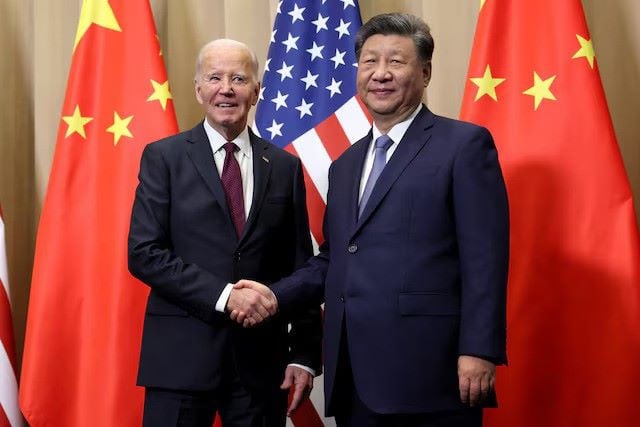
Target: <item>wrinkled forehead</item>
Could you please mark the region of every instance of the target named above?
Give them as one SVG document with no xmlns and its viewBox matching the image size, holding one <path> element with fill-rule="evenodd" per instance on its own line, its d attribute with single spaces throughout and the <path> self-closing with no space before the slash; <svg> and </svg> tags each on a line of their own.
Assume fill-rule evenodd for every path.
<svg viewBox="0 0 640 427">
<path fill-rule="evenodd" d="M 212 45 L 203 50 L 200 55 L 199 68 L 196 72 L 206 74 L 213 71 L 235 73 L 240 73 L 257 77 L 257 65 L 254 57 L 251 51 L 242 46 L 236 45 Z"/>
</svg>

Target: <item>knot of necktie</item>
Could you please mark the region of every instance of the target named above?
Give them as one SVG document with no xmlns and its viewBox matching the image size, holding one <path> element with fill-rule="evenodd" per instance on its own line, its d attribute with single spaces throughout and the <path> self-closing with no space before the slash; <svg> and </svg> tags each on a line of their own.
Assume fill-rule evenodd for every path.
<svg viewBox="0 0 640 427">
<path fill-rule="evenodd" d="M 236 151 L 240 149 L 239 148 L 235 143 L 231 142 L 228 142 L 223 145 L 223 147 L 227 154 L 232 154 Z"/>
<path fill-rule="evenodd" d="M 390 146 L 392 145 L 393 141 L 389 136 L 385 134 L 386 135 L 382 135 L 376 139 L 375 144 L 375 149 L 377 150 L 381 149 L 386 153 Z"/>
</svg>

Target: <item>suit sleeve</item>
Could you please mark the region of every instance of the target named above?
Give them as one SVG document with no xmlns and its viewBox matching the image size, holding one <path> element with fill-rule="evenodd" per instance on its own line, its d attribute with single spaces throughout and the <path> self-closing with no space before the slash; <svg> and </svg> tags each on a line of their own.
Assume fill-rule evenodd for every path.
<svg viewBox="0 0 640 427">
<path fill-rule="evenodd" d="M 274 293 L 278 302 L 279 310 L 286 313 L 294 311 L 298 308 L 318 305 L 324 302 L 324 296 L 325 280 L 329 265 L 329 260 L 330 236 L 328 232 L 327 221 L 327 215 L 325 210 L 323 229 L 325 241 L 321 244 L 318 254 L 308 259 L 303 266 L 299 268 L 291 275 L 271 285 L 271 289 Z M 329 187 L 327 200 L 331 199 L 332 178 L 331 180 L 333 165 L 329 169 Z"/>
<path fill-rule="evenodd" d="M 297 363 L 314 369 L 316 374 L 320 374 L 322 366 L 321 360 L 322 328 L 321 310 L 318 304 L 299 310 L 293 311 L 291 317 L 291 327 L 289 335 L 289 344 L 291 351 L 291 363 Z M 298 269 L 313 255 L 306 204 L 306 195 L 301 162 L 296 158 L 293 195 L 294 206 L 295 236 L 296 247 L 294 257 L 294 268 Z"/>
<path fill-rule="evenodd" d="M 150 287 L 152 292 L 203 321 L 210 322 L 216 317 L 223 314 L 215 312 L 215 303 L 227 282 L 194 264 L 187 263 L 173 251 L 170 233 L 170 209 L 173 197 L 170 184 L 170 170 L 158 144 L 150 144 L 144 150 L 141 161 L 138 186 L 136 190 L 131 219 L 128 241 L 128 265 L 131 273 Z"/>
<path fill-rule="evenodd" d="M 509 221 L 507 195 L 495 145 L 489 132 L 483 128 L 474 128 L 474 134 L 460 145 L 453 167 L 453 204 L 460 262 L 461 284 L 461 321 L 459 341 L 459 354 L 481 357 L 499 364 L 506 363 L 506 290 L 509 250 Z"/>
</svg>

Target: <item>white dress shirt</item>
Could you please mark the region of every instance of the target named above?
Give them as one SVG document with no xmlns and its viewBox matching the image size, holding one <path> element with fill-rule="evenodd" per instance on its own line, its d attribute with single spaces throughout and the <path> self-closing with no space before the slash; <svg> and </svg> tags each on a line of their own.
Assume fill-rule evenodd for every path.
<svg viewBox="0 0 640 427">
<path fill-rule="evenodd" d="M 234 142 L 240 149 L 234 153 L 239 165 L 242 179 L 244 204 L 245 220 L 247 219 L 252 205 L 254 181 L 253 174 L 253 163 L 252 159 L 253 155 L 251 144 L 247 127 L 232 141 L 228 141 L 205 120 L 204 127 L 212 149 L 214 160 L 219 176 L 221 176 L 226 152 L 223 146 L 228 142 Z"/>
<path fill-rule="evenodd" d="M 253 169 L 253 153 L 247 127 L 232 141 L 228 141 L 204 119 L 204 128 L 213 152 L 214 161 L 219 175 L 221 176 L 226 152 L 223 146 L 228 142 L 233 142 L 240 148 L 234 154 L 239 164 L 242 180 L 245 217 L 245 221 L 247 219 L 252 205 L 254 182 Z M 225 312 L 226 307 L 233 285 L 234 284 L 228 283 L 220 295 L 215 306 L 215 310 L 219 312 Z M 303 369 L 309 372 L 312 376 L 316 375 L 314 370 L 306 366 L 294 363 L 291 363 L 287 366 L 295 366 Z"/>
</svg>

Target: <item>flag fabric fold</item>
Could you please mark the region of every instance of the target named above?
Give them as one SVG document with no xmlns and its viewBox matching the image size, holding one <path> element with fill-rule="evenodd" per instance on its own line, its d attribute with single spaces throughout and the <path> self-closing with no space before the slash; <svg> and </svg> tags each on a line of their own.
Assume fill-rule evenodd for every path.
<svg viewBox="0 0 640 427">
<path fill-rule="evenodd" d="M 13 427 L 22 426 L 22 418 L 18 405 L 18 397 L 17 370 L 10 298 L 7 256 L 5 241 L 5 226 L 1 205 L 0 207 L 0 426 L 8 426 Z"/>
<path fill-rule="evenodd" d="M 27 323 L 20 389 L 20 407 L 31 426 L 132 426 L 141 424 L 143 390 L 135 385 L 140 342 L 147 288 L 130 276 L 127 267 L 127 234 L 141 152 L 146 144 L 177 131 L 174 109 L 153 18 L 148 0 L 84 0 L 82 5 L 65 98 L 62 110 L 53 164 L 38 231 Z"/>
<path fill-rule="evenodd" d="M 482 2 L 472 51 L 460 118 L 486 126 L 495 138 L 508 189 L 511 227 L 511 257 L 508 292 L 508 339 L 509 367 L 499 369 L 497 385 L 501 408 L 486 412 L 487 426 L 578 426 L 627 425 L 640 418 L 640 409 L 634 391 L 640 372 L 640 243 L 629 183 L 623 165 L 600 79 L 594 45 L 589 34 L 580 0 L 527 0 L 523 1 L 487 0 Z"/>
</svg>

